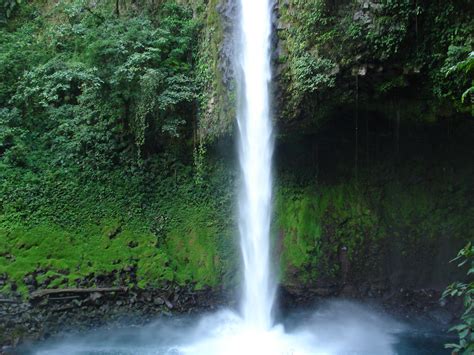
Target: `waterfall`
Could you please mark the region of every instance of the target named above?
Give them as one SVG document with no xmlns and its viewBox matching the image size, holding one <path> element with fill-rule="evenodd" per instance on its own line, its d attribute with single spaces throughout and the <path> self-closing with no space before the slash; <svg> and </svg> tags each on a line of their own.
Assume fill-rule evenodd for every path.
<svg viewBox="0 0 474 355">
<path fill-rule="evenodd" d="M 287 355 L 396 354 L 392 345 L 397 343 L 395 333 L 405 331 L 401 325 L 383 316 L 378 316 L 360 306 L 341 301 L 324 305 L 316 313 L 305 316 L 297 315 L 298 321 L 287 333 L 285 323 L 273 324 L 272 315 L 276 285 L 272 277 L 270 255 L 270 228 L 272 208 L 272 170 L 273 140 L 269 89 L 271 81 L 270 44 L 272 25 L 272 0 L 240 0 L 240 10 L 234 60 L 239 102 L 237 119 L 239 132 L 239 157 L 242 179 L 239 204 L 239 227 L 244 276 L 242 301 L 240 314 L 231 309 L 224 309 L 198 318 L 164 317 L 142 329 L 133 327 L 133 331 L 120 331 L 113 329 L 110 334 L 96 330 L 85 338 L 65 338 L 64 343 L 56 347 L 49 345 L 52 350 L 35 354 L 68 354 L 99 353 L 207 355 Z"/>
<path fill-rule="evenodd" d="M 239 143 L 239 158 L 242 176 L 242 187 L 239 208 L 239 228 L 244 271 L 242 310 L 244 320 L 248 325 L 262 329 L 268 329 L 272 326 L 271 314 L 274 298 L 275 287 L 272 281 L 270 269 L 270 232 L 272 185 L 272 160 L 273 148 L 272 125 L 270 114 L 269 89 L 271 78 L 270 52 L 271 22 L 271 0 L 240 0 L 239 34 L 236 51 L 237 76 L 239 84 L 240 102 L 238 113 Z"/>
</svg>

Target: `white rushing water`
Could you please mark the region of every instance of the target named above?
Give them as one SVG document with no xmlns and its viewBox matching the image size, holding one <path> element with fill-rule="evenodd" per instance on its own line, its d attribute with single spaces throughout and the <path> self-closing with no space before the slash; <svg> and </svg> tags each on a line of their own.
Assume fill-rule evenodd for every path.
<svg viewBox="0 0 474 355">
<path fill-rule="evenodd" d="M 236 55 L 236 60 L 239 83 L 240 102 L 238 116 L 238 124 L 240 137 L 239 156 L 243 180 L 239 209 L 240 215 L 239 226 L 244 272 L 244 285 L 242 304 L 243 320 L 250 326 L 261 329 L 268 329 L 272 326 L 271 315 L 274 297 L 274 287 L 271 282 L 270 263 L 270 229 L 272 186 L 271 174 L 273 146 L 269 91 L 271 76 L 270 53 L 271 19 L 271 0 L 241 0 Z"/>
</svg>

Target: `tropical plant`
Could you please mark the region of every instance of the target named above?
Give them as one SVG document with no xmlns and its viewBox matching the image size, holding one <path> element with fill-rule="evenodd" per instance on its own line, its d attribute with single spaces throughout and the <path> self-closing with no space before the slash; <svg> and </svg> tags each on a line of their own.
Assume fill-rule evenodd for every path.
<svg viewBox="0 0 474 355">
<path fill-rule="evenodd" d="M 471 51 L 468 55 L 466 59 L 461 61 L 454 66 L 450 68 L 447 74 L 448 75 L 454 72 L 462 73 L 471 79 L 470 87 L 465 90 L 462 95 L 461 100 L 465 104 L 466 98 L 474 96 L 474 51 Z"/>
<path fill-rule="evenodd" d="M 450 331 L 454 331 L 458 333 L 459 339 L 459 343 L 454 343 L 446 344 L 445 347 L 453 349 L 453 354 L 466 355 L 474 354 L 474 281 L 464 283 L 462 282 L 456 282 L 448 286 L 444 292 L 442 297 L 463 297 L 464 311 L 461 317 L 461 322 L 450 329 Z M 474 246 L 469 242 L 463 249 L 461 249 L 456 258 L 453 259 L 452 262 L 458 262 L 458 267 L 468 267 L 467 275 L 472 278 L 474 274 Z"/>
</svg>

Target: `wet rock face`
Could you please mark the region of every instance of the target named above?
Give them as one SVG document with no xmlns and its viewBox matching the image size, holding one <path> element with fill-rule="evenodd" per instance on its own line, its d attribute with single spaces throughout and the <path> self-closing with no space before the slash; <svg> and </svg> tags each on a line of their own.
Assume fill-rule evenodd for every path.
<svg viewBox="0 0 474 355">
<path fill-rule="evenodd" d="M 11 350 L 23 343 L 47 339 L 54 334 L 65 332 L 79 332 L 107 325 L 121 326 L 138 325 L 146 324 L 159 316 L 208 310 L 222 304 L 225 298 L 222 293 L 210 290 L 192 291 L 190 287 L 171 286 L 161 290 L 126 290 L 122 292 L 103 292 L 99 291 L 83 292 L 75 292 L 67 291 L 41 295 L 26 301 L 19 298 L 0 298 L 0 354 Z"/>
<path fill-rule="evenodd" d="M 234 81 L 236 74 L 234 70 L 234 57 L 235 49 L 234 47 L 236 31 L 236 21 L 238 14 L 238 6 L 236 1 L 230 0 L 223 0 L 216 6 L 216 11 L 220 14 L 221 18 L 223 37 L 222 43 L 219 52 L 219 62 L 218 66 L 219 70 L 222 74 L 222 81 L 227 90 L 231 91 L 235 90 Z"/>
</svg>

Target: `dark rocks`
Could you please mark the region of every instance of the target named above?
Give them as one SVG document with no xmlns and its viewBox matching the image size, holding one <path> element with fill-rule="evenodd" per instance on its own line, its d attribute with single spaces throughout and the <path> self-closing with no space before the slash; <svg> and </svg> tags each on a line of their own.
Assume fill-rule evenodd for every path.
<svg viewBox="0 0 474 355">
<path fill-rule="evenodd" d="M 174 308 L 173 304 L 167 299 L 166 298 L 164 299 L 165 305 L 166 305 L 169 310 L 170 308 L 170 310 Z"/>
<path fill-rule="evenodd" d="M 36 297 L 29 302 L 16 298 L 0 303 L 0 353 L 10 351 L 23 342 L 42 340 L 60 332 L 81 331 L 109 325 L 119 326 L 142 325 L 159 316 L 171 316 L 175 314 L 215 309 L 223 304 L 230 305 L 225 293 L 211 290 L 195 291 L 191 287 L 177 287 L 169 285 L 161 289 L 128 289 L 124 292 L 86 292 L 74 294 L 42 293 L 39 301 Z M 309 288 L 292 287 L 280 288 L 279 293 L 280 308 L 284 311 L 297 306 L 310 306 L 319 300 L 338 297 L 374 302 L 382 305 L 390 313 L 400 315 L 404 318 L 423 319 L 444 329 L 448 328 L 462 308 L 449 300 L 444 303 L 439 303 L 440 291 L 427 289 L 415 290 L 401 289 L 391 290 L 381 281 L 378 286 L 374 284 L 364 284 L 362 288 L 355 285 L 347 284 L 342 287 L 337 285 Z"/>
<path fill-rule="evenodd" d="M 123 292 L 105 292 L 95 291 L 61 293 L 60 290 L 51 293 L 40 291 L 35 292 L 36 296 L 29 301 L 23 300 L 19 297 L 0 302 L 0 350 L 0 354 L 17 346 L 27 341 L 37 341 L 61 332 L 86 330 L 111 324 L 117 325 L 144 324 L 161 315 L 170 316 L 174 314 L 194 312 L 200 310 L 205 310 L 220 304 L 225 300 L 222 293 L 209 290 L 196 292 L 191 287 L 172 287 L 168 286 L 163 289 L 151 289 L 147 290 L 133 289 L 127 289 Z"/>
<path fill-rule="evenodd" d="M 156 297 L 153 302 L 154 302 L 155 305 L 161 305 L 165 304 L 165 301 L 160 297 Z"/>
<path fill-rule="evenodd" d="M 94 302 L 94 301 L 98 300 L 103 297 L 103 294 L 99 292 L 94 292 L 89 295 L 89 299 Z"/>
</svg>

